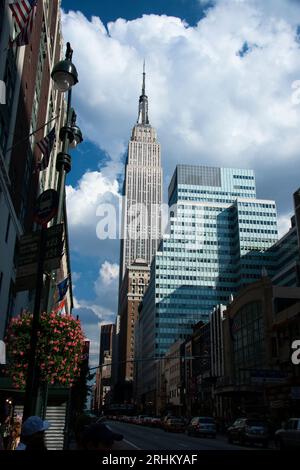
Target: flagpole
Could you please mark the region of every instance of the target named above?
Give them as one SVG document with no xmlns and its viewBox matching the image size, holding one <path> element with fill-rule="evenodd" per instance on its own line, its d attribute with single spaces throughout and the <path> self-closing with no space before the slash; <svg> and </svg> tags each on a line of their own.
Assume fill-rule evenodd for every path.
<svg viewBox="0 0 300 470">
<path fill-rule="evenodd" d="M 31 135 L 32 136 L 44 128 L 50 123 L 57 119 L 60 115 L 59 113 L 58 115 L 57 115 L 42 126 L 37 129 L 27 136 L 21 140 L 14 144 L 14 145 L 7 149 L 5 153 L 7 154 L 8 152 L 12 150 L 17 146 L 26 141 L 30 139 Z"/>
</svg>

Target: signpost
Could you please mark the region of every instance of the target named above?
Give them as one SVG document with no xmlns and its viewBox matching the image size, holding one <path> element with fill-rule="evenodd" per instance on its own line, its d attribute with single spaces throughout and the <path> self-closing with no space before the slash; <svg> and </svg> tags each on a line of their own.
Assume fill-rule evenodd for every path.
<svg viewBox="0 0 300 470">
<path fill-rule="evenodd" d="M 63 250 L 63 224 L 58 224 L 60 225 L 55 225 L 46 230 L 46 236 L 45 247 L 44 260 L 44 271 L 50 271 L 59 268 Z"/>
<path fill-rule="evenodd" d="M 34 218 L 37 223 L 43 226 L 49 222 L 57 214 L 59 202 L 58 192 L 52 189 L 49 189 L 41 194 L 38 199 L 36 205 Z"/>
<path fill-rule="evenodd" d="M 40 232 L 34 232 L 30 234 L 21 237 L 19 245 L 19 254 L 17 275 L 16 282 L 16 290 L 19 291 L 31 289 L 34 289 L 36 282 L 36 276 L 38 268 L 38 258 L 40 239 Z"/>
<path fill-rule="evenodd" d="M 40 314 L 43 286 L 43 277 L 47 261 L 52 266 L 59 266 L 60 260 L 62 253 L 62 241 L 63 225 L 51 227 L 47 230 L 47 223 L 57 214 L 58 206 L 58 193 L 54 190 L 49 190 L 42 193 L 37 200 L 35 212 L 35 219 L 38 224 L 43 225 L 41 231 L 28 236 L 34 237 L 38 236 L 38 241 L 30 245 L 32 249 L 31 256 L 23 256 L 23 266 L 19 266 L 19 278 L 23 280 L 23 288 L 26 283 L 26 278 L 29 282 L 29 274 L 35 277 L 35 300 L 30 341 L 30 348 L 27 379 L 26 385 L 23 416 L 25 419 L 31 415 L 35 415 L 37 406 L 39 389 L 39 367 L 36 361 L 36 354 L 38 339 L 38 334 L 40 327 Z M 23 254 L 26 250 L 26 242 L 23 242 Z"/>
<path fill-rule="evenodd" d="M 63 223 L 49 228 L 21 237 L 19 247 L 19 254 L 16 284 L 16 290 L 19 291 L 34 289 L 37 282 L 37 277 L 39 257 L 40 251 L 41 251 L 41 255 L 44 259 L 43 266 L 43 272 L 47 272 L 60 267 L 60 261 L 62 256 L 63 246 Z M 39 250 L 42 243 L 42 232 L 44 232 L 44 236 L 43 249 Z"/>
</svg>

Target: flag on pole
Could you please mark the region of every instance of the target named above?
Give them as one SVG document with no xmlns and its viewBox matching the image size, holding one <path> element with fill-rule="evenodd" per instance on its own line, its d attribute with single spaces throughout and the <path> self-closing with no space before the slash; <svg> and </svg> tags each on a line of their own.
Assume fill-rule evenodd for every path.
<svg viewBox="0 0 300 470">
<path fill-rule="evenodd" d="M 66 305 L 66 301 L 65 299 L 61 301 L 55 309 L 53 309 L 53 313 L 59 314 L 62 315 L 66 314 L 65 305 Z"/>
<path fill-rule="evenodd" d="M 8 3 L 16 26 L 19 31 L 22 31 L 23 29 L 26 25 L 32 11 L 37 2 L 37 0 L 18 0 L 12 3 Z"/>
<path fill-rule="evenodd" d="M 57 284 L 58 294 L 59 292 L 58 302 L 62 301 L 64 298 L 68 290 L 69 285 L 69 281 L 68 277 L 62 281 L 61 282 Z"/>
<path fill-rule="evenodd" d="M 47 168 L 50 160 L 51 151 L 52 151 L 54 145 L 56 134 L 55 129 L 55 125 L 52 130 L 39 142 L 37 144 L 43 155 L 43 157 L 37 164 L 37 170 L 43 171 Z"/>
<path fill-rule="evenodd" d="M 37 0 L 19 0 L 19 1 L 9 4 L 12 14 L 16 28 L 17 28 L 18 34 L 15 39 L 10 42 L 11 45 L 15 43 L 18 47 L 25 45 L 27 45 L 30 41 L 31 34 L 33 29 L 34 18 L 36 14 L 37 4 Z"/>
</svg>

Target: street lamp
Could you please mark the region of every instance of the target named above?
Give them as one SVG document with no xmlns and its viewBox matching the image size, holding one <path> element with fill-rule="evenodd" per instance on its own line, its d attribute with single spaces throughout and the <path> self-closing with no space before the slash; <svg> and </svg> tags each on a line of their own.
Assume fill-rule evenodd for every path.
<svg viewBox="0 0 300 470">
<path fill-rule="evenodd" d="M 76 145 L 74 147 L 83 140 L 81 131 L 76 124 L 76 115 L 71 106 L 72 87 L 78 83 L 78 76 L 76 68 L 72 62 L 73 51 L 69 42 L 67 46 L 65 60 L 61 61 L 55 65 L 51 74 L 55 88 L 61 92 L 68 92 L 66 122 L 60 132 L 60 138 L 63 144 L 62 150 L 57 156 L 56 168 L 59 173 L 58 184 L 57 190 L 59 195 L 59 204 L 55 224 L 60 224 L 63 218 L 63 214 L 65 190 L 65 181 L 66 175 L 71 169 L 71 157 L 68 153 L 70 144 L 75 141 Z M 25 419 L 28 417 L 37 413 L 39 381 L 39 368 L 36 362 L 36 357 L 39 327 L 39 321 L 41 305 L 43 284 L 43 273 L 44 269 L 43 262 L 44 229 L 43 228 L 41 239 L 37 279 L 38 277 L 36 292 L 31 335 L 30 342 L 30 349 L 23 415 Z M 52 287 L 50 284 L 48 292 L 48 296 L 52 299 Z"/>
<path fill-rule="evenodd" d="M 67 44 L 67 49 L 65 59 L 57 63 L 54 67 L 52 71 L 51 76 L 54 82 L 54 86 L 58 91 L 63 92 L 69 91 L 72 87 L 78 83 L 78 74 L 75 66 L 72 62 L 73 50 L 72 51 L 69 41 Z"/>
<path fill-rule="evenodd" d="M 56 168 L 59 173 L 58 188 L 57 188 L 59 196 L 59 205 L 56 220 L 57 224 L 61 223 L 63 215 L 65 183 L 66 174 L 71 171 L 71 157 L 69 154 L 69 148 L 74 148 L 83 141 L 82 133 L 80 129 L 76 124 L 76 114 L 74 110 L 71 106 L 72 91 L 72 87 L 78 83 L 78 74 L 75 66 L 72 62 L 73 51 L 69 42 L 68 41 L 65 60 L 61 61 L 55 65 L 51 74 L 56 89 L 62 92 L 68 92 L 67 107 L 67 113 L 66 122 L 60 131 L 60 138 L 63 144 L 62 151 L 57 156 Z"/>
</svg>

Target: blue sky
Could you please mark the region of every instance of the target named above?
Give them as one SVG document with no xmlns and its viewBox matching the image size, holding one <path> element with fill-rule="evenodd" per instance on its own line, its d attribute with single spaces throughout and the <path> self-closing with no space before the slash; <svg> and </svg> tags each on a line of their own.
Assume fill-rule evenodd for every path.
<svg viewBox="0 0 300 470">
<path fill-rule="evenodd" d="M 135 19 L 145 14 L 151 14 L 175 16 L 186 20 L 191 25 L 196 24 L 203 15 L 203 5 L 199 2 L 192 0 L 119 0 L 108 1 L 110 0 L 102 0 L 100 1 L 90 0 L 83 2 L 79 0 L 62 0 L 62 7 L 67 10 L 80 10 L 88 17 L 98 15 L 106 25 L 109 21 L 114 21 L 120 17 L 129 20 Z"/>
<path fill-rule="evenodd" d="M 124 166 L 124 157 L 131 130 L 136 120 L 141 83 L 142 63 L 146 59 L 150 122 L 156 129 L 161 143 L 165 191 L 177 163 L 203 164 L 247 168 L 252 168 L 256 171 L 258 197 L 276 200 L 281 231 L 287 230 L 292 209 L 292 194 L 299 184 L 298 166 L 300 149 L 300 102 L 299 98 L 300 62 L 299 44 L 300 4 L 294 0 L 217 0 L 210 2 L 203 0 L 166 0 L 80 1 L 62 0 L 64 41 L 70 41 L 74 50 L 73 59 L 79 73 L 79 83 L 74 89 L 74 105 L 86 141 L 73 153 L 73 166 L 67 180 L 67 194 L 76 305 L 75 313 L 80 315 L 86 330 L 86 334 L 92 341 L 92 362 L 97 361 L 99 334 L 99 324 L 114 320 L 117 307 L 117 288 L 119 253 L 119 240 L 98 240 L 96 233 L 98 221 L 97 209 L 104 201 L 117 203 Z"/>
</svg>

